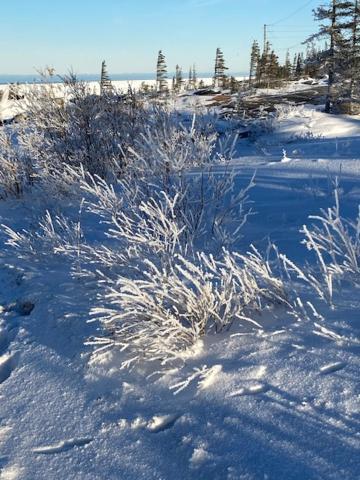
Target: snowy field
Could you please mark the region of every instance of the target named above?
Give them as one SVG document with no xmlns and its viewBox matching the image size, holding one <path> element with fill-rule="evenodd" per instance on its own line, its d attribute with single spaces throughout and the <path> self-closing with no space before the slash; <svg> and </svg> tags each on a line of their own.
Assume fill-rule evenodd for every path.
<svg viewBox="0 0 360 480">
<path fill-rule="evenodd" d="M 270 305 L 253 318 L 258 326 L 234 324 L 220 333 L 201 337 L 182 361 L 166 368 L 160 365 L 143 363 L 132 369 L 120 369 L 122 353 L 115 350 L 93 357 L 94 346 L 86 344 L 89 338 L 98 335 L 98 322 L 89 323 L 89 305 L 96 303 L 97 290 L 72 273 L 67 260 L 58 255 L 41 255 L 28 258 L 6 245 L 7 237 L 3 228 L 1 234 L 0 311 L 0 480 L 136 480 L 356 480 L 360 471 L 360 417 L 359 402 L 360 302 L 358 280 L 334 286 L 335 309 L 321 301 L 307 286 L 295 281 L 289 292 L 289 302 L 300 298 L 296 315 L 290 315 L 282 305 Z M 235 174 L 235 193 L 245 187 L 256 170 L 255 186 L 249 194 L 254 214 L 250 216 L 235 247 L 239 252 L 246 253 L 252 244 L 262 253 L 272 241 L 283 254 L 302 268 L 315 265 L 316 256 L 301 243 L 304 237 L 300 230 L 313 222 L 308 217 L 333 206 L 335 178 L 339 180 L 341 215 L 355 220 L 360 202 L 360 118 L 324 115 L 317 107 L 306 105 L 282 110 L 270 129 L 259 134 L 255 140 L 245 139 L 238 141 L 230 168 Z M 66 202 L 59 208 L 50 196 L 41 198 L 30 192 L 20 199 L 0 200 L 0 222 L 16 230 L 33 230 L 47 210 L 55 214 L 65 213 L 75 220 L 79 215 L 79 203 Z M 84 210 L 82 217 L 88 242 L 95 245 L 103 238 L 104 225 Z M 229 175 L 229 168 L 218 165 L 214 168 L 215 175 Z M 187 100 L 181 99 L 178 105 L 184 113 Z M 197 177 L 201 172 L 195 167 L 188 174 Z"/>
</svg>

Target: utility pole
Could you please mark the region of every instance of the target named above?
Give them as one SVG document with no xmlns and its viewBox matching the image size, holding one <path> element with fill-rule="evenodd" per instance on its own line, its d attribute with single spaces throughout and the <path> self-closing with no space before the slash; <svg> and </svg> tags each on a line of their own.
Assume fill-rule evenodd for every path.
<svg viewBox="0 0 360 480">
<path fill-rule="evenodd" d="M 263 51 L 264 53 L 266 49 L 267 37 L 267 29 L 268 25 L 266 24 L 264 24 L 264 38 Z"/>
</svg>

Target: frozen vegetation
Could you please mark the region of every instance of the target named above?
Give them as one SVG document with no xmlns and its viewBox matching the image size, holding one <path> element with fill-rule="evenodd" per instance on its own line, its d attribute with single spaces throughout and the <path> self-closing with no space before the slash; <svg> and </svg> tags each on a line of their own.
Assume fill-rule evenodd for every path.
<svg viewBox="0 0 360 480">
<path fill-rule="evenodd" d="M 213 94 L 197 96 L 192 91 L 153 99 L 136 93 L 94 92 L 92 87 L 71 76 L 60 86 L 44 84 L 27 89 L 25 98 L 10 104 L 5 94 L 1 105 L 27 113 L 16 122 L 0 127 L 0 447 L 0 479 L 108 480 L 112 479 L 321 480 L 354 480 L 359 475 L 359 415 L 360 159 L 360 117 L 323 114 L 323 106 L 278 104 L 272 114 L 248 118 L 223 113 Z M 307 90 L 301 81 L 282 86 L 281 94 Z M 239 96 L 225 93 L 237 103 Z M 277 94 L 267 88 L 268 97 Z"/>
</svg>

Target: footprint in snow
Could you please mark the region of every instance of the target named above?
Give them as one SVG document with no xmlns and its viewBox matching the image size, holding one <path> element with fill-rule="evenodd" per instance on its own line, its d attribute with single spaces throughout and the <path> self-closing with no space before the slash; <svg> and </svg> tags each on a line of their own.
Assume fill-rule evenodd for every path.
<svg viewBox="0 0 360 480">
<path fill-rule="evenodd" d="M 165 415 L 154 415 L 149 421 L 139 416 L 130 422 L 125 419 L 120 419 L 119 423 L 120 428 L 125 428 L 129 427 L 134 430 L 141 429 L 147 430 L 152 433 L 158 433 L 169 429 L 173 427 L 176 422 L 181 416 L 181 414 L 169 414 Z"/>
<path fill-rule="evenodd" d="M 32 452 L 39 454 L 56 454 L 64 452 L 69 450 L 75 447 L 79 447 L 84 446 L 92 442 L 94 438 L 88 437 L 84 437 L 86 438 L 71 439 L 63 441 L 53 445 L 41 447 L 34 448 Z"/>
<path fill-rule="evenodd" d="M 18 365 L 20 356 L 18 352 L 13 353 L 12 354 L 10 350 L 12 342 L 14 341 L 18 333 L 18 327 L 17 323 L 12 322 L 12 325 L 8 325 L 2 321 L 0 328 L 0 384 L 4 383 L 11 375 Z"/>
<path fill-rule="evenodd" d="M 326 365 L 320 368 L 320 374 L 324 374 L 322 375 L 333 373 L 338 371 L 346 367 L 346 363 L 344 362 L 335 362 Z"/>
<path fill-rule="evenodd" d="M 12 354 L 8 353 L 3 354 L 5 355 L 0 356 L 0 384 L 4 383 L 11 375 L 13 371 L 14 371 L 18 364 L 19 358 L 19 354 L 17 353 Z"/>
<path fill-rule="evenodd" d="M 171 414 L 167 415 L 162 415 L 164 416 L 157 415 L 153 417 L 147 425 L 147 429 L 151 432 L 153 433 L 157 433 L 168 429 L 172 427 L 181 415 L 174 414 Z"/>
<path fill-rule="evenodd" d="M 229 397 L 243 396 L 250 395 L 255 395 L 264 393 L 269 390 L 268 386 L 264 384 L 256 384 L 248 387 L 244 387 L 229 394 Z"/>
<path fill-rule="evenodd" d="M 10 339 L 7 330 L 3 329 L 0 329 L 0 355 L 2 355 L 8 348 L 10 344 Z"/>
</svg>

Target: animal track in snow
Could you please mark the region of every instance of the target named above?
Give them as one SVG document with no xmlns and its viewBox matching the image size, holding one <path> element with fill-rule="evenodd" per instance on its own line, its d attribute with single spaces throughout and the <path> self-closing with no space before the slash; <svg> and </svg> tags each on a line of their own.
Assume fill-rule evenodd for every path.
<svg viewBox="0 0 360 480">
<path fill-rule="evenodd" d="M 77 438 L 62 441 L 56 444 L 52 445 L 34 448 L 32 452 L 39 454 L 56 454 L 64 452 L 69 450 L 75 447 L 81 447 L 86 445 L 92 442 L 94 438 L 88 437 L 82 438 Z"/>
</svg>

